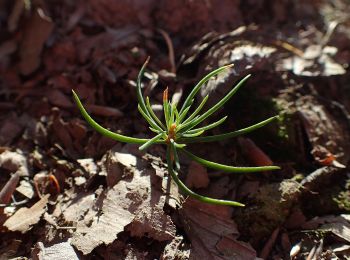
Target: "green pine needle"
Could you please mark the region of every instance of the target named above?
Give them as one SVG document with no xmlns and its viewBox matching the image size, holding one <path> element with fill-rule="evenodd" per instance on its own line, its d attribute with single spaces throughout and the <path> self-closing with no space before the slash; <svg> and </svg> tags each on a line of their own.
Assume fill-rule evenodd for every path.
<svg viewBox="0 0 350 260">
<path fill-rule="evenodd" d="M 229 65 L 223 66 L 207 74 L 192 90 L 185 100 L 180 110 L 177 109 L 177 105 L 169 102 L 168 93 L 168 89 L 164 90 L 163 97 L 164 123 L 157 117 L 151 107 L 149 98 L 144 99 L 141 88 L 141 83 L 149 58 L 148 58 L 142 67 L 138 75 L 136 89 L 138 104 L 138 110 L 148 123 L 150 130 L 156 134 L 152 139 L 145 139 L 135 138 L 115 133 L 99 125 L 86 111 L 76 93 L 72 89 L 73 97 L 81 113 L 90 126 L 103 135 L 118 141 L 128 143 L 136 143 L 141 145 L 139 149 L 144 150 L 155 144 L 167 145 L 166 161 L 167 160 L 169 174 L 183 193 L 205 203 L 232 206 L 243 206 L 245 205 L 235 201 L 216 199 L 203 196 L 196 193 L 189 189 L 179 178 L 176 172 L 180 170 L 180 163 L 178 154 L 178 150 L 186 155 L 193 160 L 209 168 L 226 172 L 235 173 L 246 173 L 277 170 L 281 168 L 274 166 L 252 167 L 237 167 L 225 165 L 209 161 L 199 157 L 184 149 L 187 143 L 204 142 L 210 142 L 223 140 L 245 134 L 257 129 L 275 120 L 277 116 L 269 118 L 263 121 L 243 129 L 223 134 L 208 136 L 200 136 L 206 131 L 218 126 L 226 120 L 226 116 L 217 121 L 198 128 L 194 128 L 222 107 L 238 90 L 246 81 L 251 75 L 246 76 L 217 103 L 202 114 L 200 114 L 209 97 L 205 97 L 194 111 L 188 116 L 190 109 L 194 102 L 194 98 L 202 86 L 215 76 L 232 67 L 234 65 Z"/>
</svg>

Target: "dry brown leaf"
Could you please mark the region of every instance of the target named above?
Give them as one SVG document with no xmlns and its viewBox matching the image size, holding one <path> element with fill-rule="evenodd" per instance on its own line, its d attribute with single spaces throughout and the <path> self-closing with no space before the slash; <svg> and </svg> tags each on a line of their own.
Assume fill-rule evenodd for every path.
<svg viewBox="0 0 350 260">
<path fill-rule="evenodd" d="M 114 147 L 105 154 L 99 163 L 100 167 L 101 167 L 101 171 L 99 175 L 106 175 L 107 185 L 112 188 L 118 181 L 122 179 L 122 177 L 126 171 L 132 171 L 136 165 L 137 160 L 134 155 L 128 153 L 124 153 L 116 152 L 117 147 Z"/>
<path fill-rule="evenodd" d="M 52 109 L 53 115 L 52 125 L 52 129 L 54 133 L 57 137 L 60 143 L 64 145 L 65 150 L 68 154 L 75 155 L 75 150 L 73 144 L 73 139 L 69 131 L 69 124 L 63 120 L 62 116 L 61 115 L 61 111 L 56 107 Z"/>
<path fill-rule="evenodd" d="M 19 183 L 21 184 L 16 188 L 16 191 L 20 193 L 26 197 L 30 199 L 34 197 L 34 189 L 30 182 L 27 180 L 23 180 Z"/>
<path fill-rule="evenodd" d="M 65 242 L 58 243 L 48 247 L 45 247 L 43 243 L 42 242 L 38 242 L 35 246 L 34 251 L 33 249 L 32 256 L 33 260 L 79 260 L 79 258 L 74 249 L 71 245 L 69 241 Z"/>
<path fill-rule="evenodd" d="M 61 203 L 61 207 L 56 207 L 55 212 L 54 210 L 53 216 L 58 217 L 63 213 L 63 217 L 66 222 L 76 222 L 84 216 L 85 216 L 86 212 L 93 207 L 96 197 L 97 196 L 93 193 L 84 193 L 80 192 L 82 193 L 77 194 L 77 196 L 72 198 L 73 202 L 69 201 L 66 205 L 65 203 Z"/>
<path fill-rule="evenodd" d="M 162 195 L 159 191 L 152 191 L 150 198 L 149 196 L 150 201 L 146 201 L 143 203 L 143 207 L 140 207 L 136 214 L 135 218 L 127 229 L 129 230 L 132 236 L 141 237 L 146 234 L 150 237 L 159 241 L 164 241 L 171 240 L 175 235 L 176 229 L 172 222 L 170 217 L 164 213 L 163 208 L 165 203 L 166 197 Z"/>
<path fill-rule="evenodd" d="M 116 152 L 114 154 L 116 158 L 117 161 L 126 167 L 135 167 L 137 163 L 137 159 L 134 155 L 126 153 L 122 153 Z"/>
<path fill-rule="evenodd" d="M 192 199 L 187 199 L 180 212 L 181 216 L 182 216 L 186 232 L 191 241 L 192 247 L 190 257 L 190 259 L 228 259 L 247 260 L 256 258 L 256 251 L 248 244 L 237 240 L 239 233 L 235 224 L 231 217 L 231 208 L 217 205 L 206 204 Z"/>
<path fill-rule="evenodd" d="M 5 221 L 4 226 L 6 227 L 12 231 L 18 231 L 22 233 L 25 233 L 31 229 L 32 225 L 33 225 L 39 222 L 40 218 L 46 210 L 46 206 L 48 202 L 49 195 L 48 194 L 44 196 L 36 203 L 30 208 L 28 208 L 24 207 L 19 209 L 15 214 Z"/>
<path fill-rule="evenodd" d="M 19 63 L 20 72 L 24 75 L 28 75 L 33 72 L 39 67 L 40 63 L 40 56 L 43 48 L 46 41 L 50 35 L 53 29 L 54 25 L 50 18 L 44 13 L 43 9 L 37 8 L 33 13 L 26 25 L 23 38 L 21 42 L 20 51 L 20 65 Z"/>
<path fill-rule="evenodd" d="M 137 236 L 141 236 L 148 232 L 150 237 L 161 240 L 172 239 L 175 233 L 175 227 L 172 223 L 170 217 L 165 215 L 162 210 L 165 202 L 165 197 L 151 185 L 151 178 L 148 174 L 135 170 L 133 178 L 130 177 L 120 181 L 112 188 L 102 194 L 103 204 L 100 212 L 92 218 L 92 223 L 87 226 L 84 223 L 85 219 L 79 222 L 75 234 L 73 235 L 72 244 L 84 254 L 90 253 L 93 249 L 102 244 L 108 245 L 116 239 L 118 234 L 124 230 L 126 226 L 130 224 L 129 229 L 131 233 Z"/>
<path fill-rule="evenodd" d="M 180 194 L 178 186 L 174 183 L 172 183 L 172 180 L 168 174 L 167 167 L 167 166 L 160 157 L 154 156 L 150 154 L 146 154 L 142 157 L 145 159 L 149 162 L 154 172 L 153 174 L 157 176 L 161 179 L 161 182 L 162 192 L 167 194 L 167 199 L 166 204 L 175 209 L 179 208 L 181 204 L 181 202 L 183 198 Z"/>
<path fill-rule="evenodd" d="M 73 103 L 72 103 L 70 98 L 69 98 L 65 95 L 60 90 L 56 89 L 49 89 L 46 94 L 46 97 L 49 99 L 50 103 L 56 106 L 63 108 L 71 108 L 73 107 Z"/>
<path fill-rule="evenodd" d="M 263 152 L 263 150 L 256 145 L 251 139 L 247 138 L 240 137 L 239 139 L 238 137 L 238 142 L 241 148 L 243 153 L 251 163 L 255 166 L 269 166 L 274 164 L 267 154 Z"/>
<path fill-rule="evenodd" d="M 187 173 L 185 184 L 190 188 L 194 187 L 195 188 L 206 188 L 209 184 L 210 181 L 208 176 L 207 169 L 199 163 L 192 161 L 189 166 L 188 171 L 188 175 Z"/>
<path fill-rule="evenodd" d="M 0 154 L 0 167 L 8 170 L 12 172 L 18 172 L 23 178 L 23 176 L 27 176 L 29 175 L 28 171 L 28 167 L 26 157 L 19 151 L 14 152 L 8 151 L 4 151 L 4 152 Z"/>
<path fill-rule="evenodd" d="M 68 128 L 70 133 L 73 137 L 75 139 L 75 143 L 81 143 L 81 140 L 86 136 L 87 132 L 87 128 L 82 122 L 80 119 L 74 119 L 69 121 L 69 128 Z"/>
</svg>

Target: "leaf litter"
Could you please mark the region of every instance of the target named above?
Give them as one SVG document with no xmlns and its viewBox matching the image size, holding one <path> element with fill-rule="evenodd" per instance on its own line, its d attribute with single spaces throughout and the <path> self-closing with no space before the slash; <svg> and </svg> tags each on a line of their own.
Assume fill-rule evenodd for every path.
<svg viewBox="0 0 350 260">
<path fill-rule="evenodd" d="M 103 199 L 100 203 L 102 204 L 99 212 L 95 212 L 95 216 L 87 215 L 90 219 L 79 222 L 75 233 L 72 238 L 72 245 L 74 246 L 84 254 L 87 254 L 100 245 L 107 245 L 113 242 L 122 231 L 128 230 L 132 236 L 137 237 L 148 236 L 159 241 L 167 241 L 172 239 L 175 235 L 176 229 L 171 219 L 163 210 L 166 198 L 162 192 L 152 187 L 151 181 L 152 177 L 148 171 L 144 172 L 134 168 L 133 175 L 121 180 L 116 184 L 102 193 Z M 130 159 L 128 155 L 118 154 L 119 158 L 124 164 L 135 165 L 136 161 Z M 82 224 L 88 222 L 88 225 Z"/>
<path fill-rule="evenodd" d="M 301 259 L 314 256 L 326 257 L 327 252 L 340 256 L 348 254 L 348 223 L 338 218 L 348 207 L 348 187 L 349 112 L 350 108 L 348 86 L 349 6 L 344 1 L 326 2 L 305 1 L 296 3 L 278 2 L 272 4 L 240 3 L 208 1 L 204 4 L 194 1 L 165 2 L 149 1 L 102 1 L 46 4 L 33 1 L 29 9 L 22 0 L 5 6 L 0 2 L 2 20 L 8 26 L 1 29 L 0 58 L 1 87 L 0 92 L 0 145 L 9 147 L 0 147 L 0 186 L 2 190 L 12 173 L 21 176 L 11 184 L 16 187 L 6 194 L 12 201 L 4 221 L 15 231 L 1 231 L 0 257 L 30 257 L 32 244 L 39 248 L 38 254 L 33 251 L 32 257 L 51 258 L 68 255 L 69 259 L 100 256 L 121 259 L 185 259 L 211 256 L 215 259 L 254 259 L 259 253 L 270 258 L 288 259 L 290 252 Z M 89 109 L 103 125 L 118 132 L 132 133 L 142 137 L 148 134 L 144 124 L 134 116 L 134 81 L 140 66 L 149 54 L 152 58 L 147 95 L 160 102 L 164 85 L 169 85 L 170 92 L 185 93 L 201 75 L 218 66 L 235 62 L 232 73 L 211 80 L 202 90 L 212 93 L 212 103 L 230 88 L 232 82 L 245 73 L 255 75 L 243 91 L 260 97 L 250 102 L 243 98 L 244 104 L 235 111 L 229 105 L 224 109 L 233 115 L 227 127 L 235 129 L 247 119 L 252 121 L 267 106 L 259 104 L 260 98 L 275 99 L 277 108 L 286 113 L 285 134 L 275 131 L 279 126 L 247 137 L 256 147 L 241 154 L 246 146 L 234 141 L 199 151 L 237 165 L 259 164 L 270 160 L 281 164 L 283 171 L 275 175 L 268 174 L 231 177 L 218 172 L 203 171 L 184 162 L 185 174 L 202 176 L 193 180 L 195 187 L 217 197 L 237 196 L 248 204 L 243 213 L 225 208 L 206 208 L 183 198 L 167 177 L 162 150 L 151 150 L 150 154 L 142 155 L 132 146 L 121 147 L 91 131 L 77 115 L 70 98 L 70 89 L 74 86 L 81 94 Z M 51 183 L 40 200 L 33 189 L 33 177 L 42 172 L 57 177 L 62 193 L 50 192 L 50 202 L 45 202 Z M 167 43 L 154 27 L 160 27 L 169 36 L 177 65 L 168 56 Z M 320 219 L 335 213 L 337 220 L 318 223 L 314 218 Z M 327 188 L 337 190 L 334 196 L 325 197 Z M 132 163 L 124 162 L 116 153 L 127 155 Z M 339 201 L 334 208 L 320 202 Z M 315 231 L 324 234 L 325 240 L 313 235 Z M 245 224 L 260 222 L 247 230 Z M 292 249 L 303 241 L 296 254 Z M 22 214 L 31 214 L 31 218 L 24 218 Z M 152 168 L 146 168 L 144 159 Z"/>
<path fill-rule="evenodd" d="M 186 200 L 180 212 L 184 227 L 191 241 L 192 247 L 190 254 L 190 259 L 242 259 L 256 259 L 256 252 L 249 244 L 238 240 L 239 233 L 235 222 L 231 219 L 232 209 L 228 207 L 224 207 L 220 206 L 201 203 L 190 198 Z"/>
<path fill-rule="evenodd" d="M 38 223 L 41 217 L 47 209 L 47 206 L 49 195 L 44 195 L 38 202 L 34 204 L 31 208 L 23 207 L 16 211 L 14 215 L 13 215 L 5 221 L 4 226 L 10 230 L 13 231 L 18 231 L 22 233 L 25 233 L 29 231 L 32 227 L 34 225 Z"/>
</svg>

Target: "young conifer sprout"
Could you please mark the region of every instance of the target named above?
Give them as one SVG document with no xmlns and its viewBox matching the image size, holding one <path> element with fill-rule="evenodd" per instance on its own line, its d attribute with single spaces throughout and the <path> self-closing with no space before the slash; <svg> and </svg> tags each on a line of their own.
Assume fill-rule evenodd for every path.
<svg viewBox="0 0 350 260">
<path fill-rule="evenodd" d="M 178 151 L 186 155 L 191 159 L 209 168 L 232 173 L 246 173 L 267 171 L 280 169 L 278 166 L 248 167 L 237 167 L 225 165 L 209 161 L 194 155 L 185 148 L 188 143 L 219 141 L 245 134 L 257 129 L 275 120 L 277 116 L 271 117 L 263 121 L 248 127 L 239 130 L 217 135 L 208 135 L 202 136 L 205 132 L 221 124 L 226 120 L 227 115 L 219 120 L 204 126 L 199 126 L 202 122 L 223 106 L 239 89 L 247 80 L 251 75 L 246 76 L 217 103 L 206 111 L 204 113 L 202 110 L 209 96 L 206 96 L 196 109 L 191 109 L 194 102 L 194 98 L 202 86 L 213 77 L 233 66 L 229 65 L 223 66 L 211 72 L 198 82 L 187 97 L 178 111 L 177 105 L 170 102 L 168 96 L 168 87 L 163 93 L 163 99 L 164 121 L 157 117 L 152 108 L 148 97 L 144 98 L 141 89 L 141 81 L 147 64 L 149 60 L 148 58 L 140 70 L 138 77 L 136 89 L 138 102 L 138 109 L 140 113 L 149 124 L 149 129 L 155 133 L 154 137 L 147 139 L 134 138 L 113 132 L 103 127 L 94 120 L 85 109 L 76 93 L 72 90 L 74 99 L 82 115 L 89 124 L 93 128 L 102 135 L 121 142 L 130 143 L 136 143 L 142 145 L 138 148 L 143 151 L 154 144 L 158 144 L 165 145 L 167 149 L 166 156 L 169 174 L 184 194 L 192 197 L 206 203 L 233 206 L 244 206 L 244 204 L 235 201 L 216 199 L 203 196 L 196 193 L 191 190 L 179 179 L 178 174 L 180 166 Z"/>
</svg>

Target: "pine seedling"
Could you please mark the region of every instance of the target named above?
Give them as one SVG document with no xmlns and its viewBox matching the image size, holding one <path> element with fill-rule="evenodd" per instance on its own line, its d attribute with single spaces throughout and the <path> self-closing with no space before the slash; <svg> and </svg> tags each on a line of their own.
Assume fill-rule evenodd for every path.
<svg viewBox="0 0 350 260">
<path fill-rule="evenodd" d="M 102 135 L 121 142 L 140 144 L 139 150 L 144 150 L 155 144 L 166 145 L 166 158 L 169 174 L 184 194 L 206 203 L 233 206 L 244 206 L 244 204 L 235 201 L 216 199 L 200 195 L 190 189 L 179 179 L 178 174 L 180 167 L 178 152 L 185 154 L 191 159 L 209 168 L 230 173 L 247 173 L 277 170 L 279 166 L 245 167 L 237 167 L 225 165 L 203 159 L 195 155 L 186 149 L 186 144 L 201 142 L 212 142 L 219 141 L 245 134 L 264 126 L 269 123 L 275 120 L 277 116 L 271 117 L 261 122 L 239 130 L 217 135 L 202 135 L 207 131 L 222 124 L 227 118 L 226 116 L 217 121 L 208 124 L 204 126 L 199 126 L 202 122 L 213 114 L 225 104 L 239 89 L 251 75 L 245 77 L 234 87 L 218 102 L 213 106 L 204 112 L 202 110 L 208 98 L 207 95 L 196 108 L 191 109 L 194 102 L 194 98 L 203 85 L 213 77 L 232 67 L 232 65 L 223 66 L 207 74 L 192 90 L 183 103 L 179 110 L 177 104 L 169 101 L 167 88 L 163 93 L 163 103 L 164 121 L 157 117 L 152 108 L 148 97 L 144 98 L 141 89 L 141 81 L 147 64 L 149 59 L 147 59 L 139 72 L 137 80 L 136 88 L 138 103 L 138 109 L 140 113 L 149 124 L 149 128 L 155 135 L 149 139 L 142 139 L 127 136 L 113 132 L 103 127 L 92 118 L 85 109 L 76 93 L 72 90 L 74 99 L 81 113 L 90 126 Z"/>
</svg>

